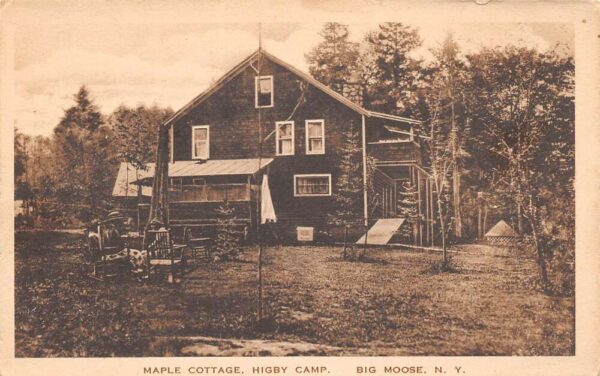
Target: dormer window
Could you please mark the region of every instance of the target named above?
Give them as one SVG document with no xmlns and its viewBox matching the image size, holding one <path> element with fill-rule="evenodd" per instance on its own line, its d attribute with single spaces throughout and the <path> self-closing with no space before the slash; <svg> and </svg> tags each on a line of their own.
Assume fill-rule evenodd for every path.
<svg viewBox="0 0 600 376">
<path fill-rule="evenodd" d="M 192 126 L 192 159 L 209 159 L 209 151 L 210 147 L 209 143 L 210 139 L 209 126 L 207 125 L 203 125 L 199 126 Z"/>
<path fill-rule="evenodd" d="M 256 108 L 273 107 L 273 76 L 257 76 L 255 83 L 255 104 Z"/>
</svg>

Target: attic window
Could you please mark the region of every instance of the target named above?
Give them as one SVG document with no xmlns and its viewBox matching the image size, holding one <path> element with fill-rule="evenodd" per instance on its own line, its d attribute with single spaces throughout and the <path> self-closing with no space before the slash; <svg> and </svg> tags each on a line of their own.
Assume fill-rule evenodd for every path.
<svg viewBox="0 0 600 376">
<path fill-rule="evenodd" d="M 202 125 L 200 126 L 192 126 L 192 159 L 208 159 L 210 146 L 209 142 L 210 138 L 209 127 L 208 125 Z"/>
<path fill-rule="evenodd" d="M 255 83 L 255 104 L 256 108 L 269 107 L 273 107 L 273 76 L 257 76 Z"/>
</svg>

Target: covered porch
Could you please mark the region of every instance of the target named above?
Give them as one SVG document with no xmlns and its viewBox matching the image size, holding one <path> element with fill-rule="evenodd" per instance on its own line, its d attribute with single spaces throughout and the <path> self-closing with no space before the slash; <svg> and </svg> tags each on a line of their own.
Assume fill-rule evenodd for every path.
<svg viewBox="0 0 600 376">
<path fill-rule="evenodd" d="M 418 217 L 414 235 L 414 244 L 421 246 L 433 246 L 435 239 L 434 226 L 435 222 L 434 217 L 435 210 L 433 205 L 434 199 L 434 188 L 429 174 L 419 165 L 409 162 L 376 162 L 373 180 L 373 194 L 377 195 L 377 199 L 371 201 L 375 203 L 372 209 L 372 219 L 400 218 L 404 216 L 401 209 L 402 193 L 406 194 L 404 183 L 409 182 L 413 188 L 411 199 L 415 201 L 415 207 Z"/>
<path fill-rule="evenodd" d="M 169 186 L 168 190 L 169 212 L 170 221 L 172 226 L 214 227 L 216 220 L 216 211 L 221 204 L 226 201 L 235 208 L 237 221 L 242 225 L 252 227 L 257 223 L 257 214 L 256 210 L 263 173 L 267 173 L 273 158 L 256 159 L 240 159 L 197 161 L 177 161 L 168 165 Z M 148 163 L 144 169 L 137 169 L 130 164 L 122 162 L 120 166 L 113 191 L 113 195 L 130 216 L 137 218 L 138 227 L 147 221 L 154 174 L 154 163 Z"/>
</svg>

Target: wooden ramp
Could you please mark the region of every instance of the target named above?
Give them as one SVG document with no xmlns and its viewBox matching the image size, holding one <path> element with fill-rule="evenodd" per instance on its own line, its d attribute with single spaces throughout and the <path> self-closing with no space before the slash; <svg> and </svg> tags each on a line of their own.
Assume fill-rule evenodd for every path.
<svg viewBox="0 0 600 376">
<path fill-rule="evenodd" d="M 404 222 L 406 220 L 403 218 L 388 218 L 384 219 L 380 219 L 368 230 L 367 234 L 363 235 L 355 244 L 365 244 L 365 237 L 367 237 L 367 243 L 374 245 L 384 245 L 388 243 L 392 237 Z M 368 237 L 366 236 L 368 233 Z"/>
</svg>

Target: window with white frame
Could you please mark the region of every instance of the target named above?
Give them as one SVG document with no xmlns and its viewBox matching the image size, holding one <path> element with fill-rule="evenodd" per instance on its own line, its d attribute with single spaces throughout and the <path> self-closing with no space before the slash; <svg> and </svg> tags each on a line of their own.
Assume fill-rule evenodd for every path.
<svg viewBox="0 0 600 376">
<path fill-rule="evenodd" d="M 210 134 L 208 125 L 204 125 L 200 126 L 192 126 L 192 159 L 209 159 L 210 141 Z"/>
<path fill-rule="evenodd" d="M 324 120 L 306 120 L 306 154 L 325 154 L 324 125 Z"/>
<path fill-rule="evenodd" d="M 171 189 L 177 190 L 181 190 L 182 188 L 183 183 L 183 179 L 181 178 L 170 178 L 170 185 Z"/>
<path fill-rule="evenodd" d="M 294 121 L 284 121 L 282 122 L 276 122 L 276 155 L 294 155 Z"/>
<path fill-rule="evenodd" d="M 192 181 L 192 185 L 199 186 L 207 185 L 206 184 L 205 178 L 193 178 Z"/>
<path fill-rule="evenodd" d="M 257 76 L 255 80 L 255 105 L 257 108 L 262 107 L 273 107 L 273 76 Z"/>
<path fill-rule="evenodd" d="M 331 174 L 301 174 L 299 175 L 294 175 L 294 196 L 298 197 L 307 196 L 331 196 Z"/>
</svg>

